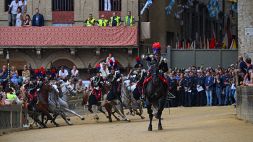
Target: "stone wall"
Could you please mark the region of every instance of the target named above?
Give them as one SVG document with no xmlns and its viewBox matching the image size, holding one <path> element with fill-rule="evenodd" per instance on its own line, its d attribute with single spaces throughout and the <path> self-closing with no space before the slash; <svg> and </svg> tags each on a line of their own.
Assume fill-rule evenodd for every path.
<svg viewBox="0 0 253 142">
<path fill-rule="evenodd" d="M 240 119 L 248 121 L 253 123 L 253 87 L 238 87 L 237 90 L 237 102 L 236 107 L 237 107 L 236 109 L 237 117 Z"/>
<path fill-rule="evenodd" d="M 251 0 L 238 0 L 238 33 L 239 41 L 238 39 L 239 45 L 239 54 L 243 56 L 247 56 L 247 55 L 252 58 L 253 58 L 253 47 L 252 49 L 253 41 L 253 36 L 251 36 L 245 35 L 245 28 L 253 28 L 253 1 Z"/>
<path fill-rule="evenodd" d="M 94 66 L 95 68 L 95 64 L 100 62 L 105 59 L 109 55 L 107 54 L 112 53 L 114 56 L 119 62 L 121 66 L 125 68 L 130 66 L 134 66 L 135 64 L 135 58 L 137 53 L 137 49 L 133 49 L 133 55 L 128 55 L 128 50 L 124 48 L 116 49 L 101 49 L 100 51 L 101 55 L 96 55 L 96 50 L 94 49 L 75 49 L 76 51 L 75 55 L 71 55 L 70 53 L 70 49 L 62 48 L 60 49 L 41 49 L 41 54 L 40 56 L 36 54 L 36 50 L 34 49 L 10 49 L 10 60 L 11 66 L 13 65 L 17 67 L 17 69 L 23 69 L 23 65 L 26 64 L 31 64 L 32 68 L 37 68 L 41 66 L 48 67 L 51 65 L 49 64 L 59 61 L 61 62 L 57 64 L 60 64 L 65 65 L 64 61 L 68 60 L 68 61 L 73 63 L 74 64 L 80 69 L 87 69 L 89 64 L 91 64 L 93 68 Z M 0 56 L 0 66 L 1 66 L 7 62 L 4 57 L 3 55 L 1 58 Z"/>
</svg>

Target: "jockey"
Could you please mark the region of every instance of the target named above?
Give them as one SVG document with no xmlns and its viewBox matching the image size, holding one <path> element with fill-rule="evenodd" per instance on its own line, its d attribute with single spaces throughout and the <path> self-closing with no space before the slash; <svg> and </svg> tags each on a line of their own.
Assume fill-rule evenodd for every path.
<svg viewBox="0 0 253 142">
<path fill-rule="evenodd" d="M 113 68 L 111 71 L 111 73 L 108 77 L 108 80 L 111 84 L 111 89 L 109 93 L 108 94 L 106 99 L 109 101 L 111 101 L 115 99 L 117 99 L 121 101 L 121 82 L 122 80 L 121 75 L 119 71 L 115 71 Z"/>
<path fill-rule="evenodd" d="M 106 59 L 106 63 L 110 69 L 114 68 L 115 64 L 115 59 L 110 52 L 109 55 Z"/>
<path fill-rule="evenodd" d="M 102 95 L 102 91 L 101 90 L 104 80 L 101 75 L 99 71 L 97 69 L 96 71 L 96 76 L 92 77 L 91 80 L 91 84 L 92 90 L 93 88 L 92 94 L 94 94 L 97 100 L 101 100 Z"/>
<path fill-rule="evenodd" d="M 100 68 L 101 76 L 104 78 L 102 79 L 106 79 L 108 76 L 110 72 L 109 73 L 108 65 L 106 63 L 102 62 L 101 64 L 100 62 Z"/>
<path fill-rule="evenodd" d="M 139 56 L 137 56 L 136 59 L 136 63 L 134 67 L 135 68 L 143 68 L 143 64 L 142 64 Z"/>
<path fill-rule="evenodd" d="M 159 79 L 165 84 L 163 85 L 168 85 L 167 79 L 164 76 L 164 72 L 165 74 L 168 70 L 168 66 L 166 62 L 166 59 L 162 57 L 161 56 L 161 46 L 159 42 L 155 42 L 154 44 L 153 42 L 152 49 L 153 47 L 153 52 L 154 54 L 147 57 L 146 56 L 146 60 L 148 63 L 148 69 L 149 67 L 148 72 L 149 72 L 148 76 L 145 80 L 143 84 L 144 88 L 146 86 L 148 82 L 152 79 L 152 77 L 150 73 L 151 71 L 152 73 L 153 66 L 156 66 L 158 68 L 159 72 Z"/>
</svg>

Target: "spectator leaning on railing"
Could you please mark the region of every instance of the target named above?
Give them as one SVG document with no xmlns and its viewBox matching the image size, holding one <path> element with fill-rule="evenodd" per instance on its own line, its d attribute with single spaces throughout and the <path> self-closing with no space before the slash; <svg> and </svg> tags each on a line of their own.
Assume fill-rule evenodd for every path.
<svg viewBox="0 0 253 142">
<path fill-rule="evenodd" d="M 92 14 L 89 14 L 89 18 L 84 21 L 84 26 L 88 26 L 87 27 L 91 26 L 95 26 L 96 22 L 95 17 L 94 19 Z"/>
<path fill-rule="evenodd" d="M 121 18 L 119 16 L 118 17 L 114 11 L 113 14 L 113 15 L 110 19 L 109 25 L 113 27 L 116 26 L 120 26 L 121 24 Z"/>
<path fill-rule="evenodd" d="M 32 21 L 32 26 L 40 26 L 38 27 L 43 26 L 44 26 L 44 16 L 43 15 L 39 13 L 39 9 L 37 7 L 35 10 L 36 14 L 33 16 Z"/>
<path fill-rule="evenodd" d="M 23 26 L 28 27 L 32 25 L 30 15 L 28 14 L 26 14 L 23 24 Z"/>
<path fill-rule="evenodd" d="M 102 14 L 99 20 L 97 20 L 97 25 L 100 27 L 104 27 L 108 26 L 108 20 L 106 19 L 105 18 L 103 14 Z"/>
<path fill-rule="evenodd" d="M 133 26 L 135 24 L 135 20 L 133 16 L 131 15 L 131 11 L 128 11 L 128 14 L 125 18 L 125 20 L 124 25 L 127 26 Z"/>
</svg>

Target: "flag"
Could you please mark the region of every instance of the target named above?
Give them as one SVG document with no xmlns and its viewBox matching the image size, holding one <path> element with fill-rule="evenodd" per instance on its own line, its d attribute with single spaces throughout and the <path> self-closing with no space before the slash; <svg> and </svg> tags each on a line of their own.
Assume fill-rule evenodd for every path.
<svg viewBox="0 0 253 142">
<path fill-rule="evenodd" d="M 209 43 L 209 47 L 210 49 L 214 49 L 216 44 L 216 39 L 214 31 L 211 39 Z"/>
<path fill-rule="evenodd" d="M 218 14 L 220 10 L 220 6 L 218 2 L 218 0 L 210 0 L 207 6 L 209 13 L 210 17 L 216 17 Z"/>
<path fill-rule="evenodd" d="M 147 8 L 151 6 L 152 4 L 152 0 L 147 0 L 144 6 L 141 11 L 141 16 L 143 14 L 146 9 Z"/>
<path fill-rule="evenodd" d="M 227 33 L 226 33 L 223 39 L 222 46 L 222 48 L 227 48 L 228 46 L 228 37 Z"/>
<path fill-rule="evenodd" d="M 233 39 L 231 45 L 230 44 L 230 49 L 236 49 L 237 47 L 235 39 Z"/>
<path fill-rule="evenodd" d="M 175 0 L 170 0 L 169 4 L 165 9 L 167 15 L 170 15 L 172 9 L 175 3 Z"/>
</svg>

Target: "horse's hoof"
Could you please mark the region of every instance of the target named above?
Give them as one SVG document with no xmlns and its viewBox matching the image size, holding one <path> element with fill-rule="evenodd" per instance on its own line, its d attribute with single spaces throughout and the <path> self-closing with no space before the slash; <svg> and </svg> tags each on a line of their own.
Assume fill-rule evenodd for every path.
<svg viewBox="0 0 253 142">
<path fill-rule="evenodd" d="M 56 124 L 56 127 L 60 127 L 60 125 L 58 124 Z"/>
<path fill-rule="evenodd" d="M 82 116 L 81 120 L 85 120 L 84 116 L 83 118 Z"/>
<path fill-rule="evenodd" d="M 115 120 L 120 121 L 120 119 L 118 118 Z"/>
<path fill-rule="evenodd" d="M 152 126 L 149 126 L 148 129 L 148 131 L 152 131 Z"/>
<path fill-rule="evenodd" d="M 109 119 L 109 122 L 112 122 L 112 119 Z"/>
<path fill-rule="evenodd" d="M 163 130 L 162 125 L 158 125 L 158 130 Z"/>
<path fill-rule="evenodd" d="M 67 118 L 68 121 L 70 121 L 70 118 Z"/>
<path fill-rule="evenodd" d="M 141 119 L 145 119 L 145 117 L 141 116 Z"/>
</svg>

